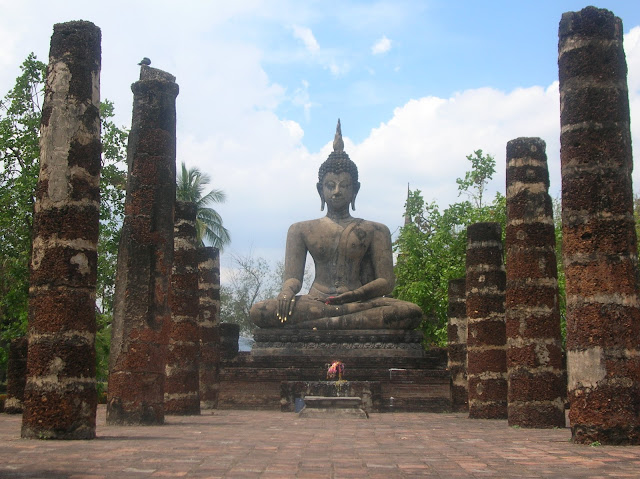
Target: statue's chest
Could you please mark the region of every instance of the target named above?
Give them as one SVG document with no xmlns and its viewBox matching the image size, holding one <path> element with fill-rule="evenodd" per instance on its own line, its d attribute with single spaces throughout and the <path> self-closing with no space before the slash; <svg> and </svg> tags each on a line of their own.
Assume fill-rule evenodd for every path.
<svg viewBox="0 0 640 479">
<path fill-rule="evenodd" d="M 333 263 L 335 262 L 340 263 L 346 261 L 354 261 L 359 262 L 369 248 L 371 240 L 371 235 L 364 228 L 356 226 L 352 227 L 342 228 L 337 225 L 332 225 L 319 231 L 317 235 L 313 235 L 312 241 L 308 245 L 309 251 L 316 261 Z"/>
</svg>

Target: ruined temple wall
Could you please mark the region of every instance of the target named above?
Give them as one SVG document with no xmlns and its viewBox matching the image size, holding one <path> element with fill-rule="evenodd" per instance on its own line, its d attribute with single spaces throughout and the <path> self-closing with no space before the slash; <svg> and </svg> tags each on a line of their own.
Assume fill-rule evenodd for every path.
<svg viewBox="0 0 640 479">
<path fill-rule="evenodd" d="M 448 284 L 448 345 L 447 349 L 448 355 L 448 368 L 450 372 L 452 381 L 452 407 L 454 411 L 468 411 L 467 360 L 467 328 L 465 278 L 450 280 Z"/>
<path fill-rule="evenodd" d="M 173 76 L 165 72 L 142 65 L 139 80 L 131 86 L 134 96 L 131 129 L 127 152 L 128 172 L 124 219 L 119 248 L 111 342 L 107 413 L 107 423 L 112 424 L 162 424 L 164 420 L 164 386 L 167 343 L 171 316 L 168 299 L 174 247 L 173 235 L 176 180 L 176 112 L 175 103 L 178 87 Z"/>
<path fill-rule="evenodd" d="M 95 289 L 97 274 L 97 247 L 99 223 L 99 181 L 101 168 L 100 153 L 99 83 L 101 59 L 101 31 L 91 22 L 79 22 L 56 24 L 52 35 L 41 123 L 40 154 L 40 171 L 36 192 L 30 272 L 27 377 L 24 395 L 22 434 L 24 438 L 94 439 L 97 403 L 95 351 Z"/>
<path fill-rule="evenodd" d="M 200 413 L 199 383 L 199 368 L 200 342 L 198 322 L 199 307 L 197 246 L 196 239 L 196 222 L 197 206 L 194 202 L 176 201 L 174 231 L 174 257 L 169 300 L 171 311 L 171 323 L 169 329 L 167 360 L 165 370 L 165 385 L 164 402 L 166 414 L 189 415 L 196 415 Z"/>
<path fill-rule="evenodd" d="M 198 282 L 199 294 L 199 312 L 198 321 L 200 333 L 200 370 L 199 374 L 200 380 L 200 404 L 202 409 L 210 409 L 217 408 L 220 384 L 219 375 L 221 352 L 220 323 L 220 258 L 219 249 L 212 247 L 198 247 L 198 266 L 199 278 Z"/>
<path fill-rule="evenodd" d="M 507 163 L 506 186 L 507 219 L 506 234 L 506 311 L 508 390 L 508 425 L 524 427 L 565 427 L 564 403 L 566 395 L 566 377 L 564 373 L 558 297 L 557 266 L 552 201 L 548 193 L 549 181 L 545 142 L 539 138 L 518 138 L 508 142 L 506 151 Z"/>
<path fill-rule="evenodd" d="M 467 331 L 467 368 L 469 417 L 479 419 L 503 419 L 507 417 L 506 340 L 505 313 L 505 271 L 503 261 L 503 250 L 501 236 L 501 226 L 497 223 L 477 223 L 467 227 L 466 275 L 466 313 L 468 322 Z"/>
<path fill-rule="evenodd" d="M 24 390 L 25 390 L 27 371 L 27 355 L 28 345 L 27 336 L 14 339 L 10 342 L 7 364 L 7 395 L 4 406 L 4 412 L 10 414 L 18 414 L 23 412 Z"/>
<path fill-rule="evenodd" d="M 637 291 L 637 243 L 633 213 L 632 158 L 626 60 L 624 55 L 622 22 L 609 11 L 588 7 L 578 12 L 563 13 L 559 28 L 559 65 L 561 133 L 563 255 L 566 275 L 568 392 L 573 441 L 581 443 L 624 444 L 640 444 L 640 314 Z"/>
</svg>

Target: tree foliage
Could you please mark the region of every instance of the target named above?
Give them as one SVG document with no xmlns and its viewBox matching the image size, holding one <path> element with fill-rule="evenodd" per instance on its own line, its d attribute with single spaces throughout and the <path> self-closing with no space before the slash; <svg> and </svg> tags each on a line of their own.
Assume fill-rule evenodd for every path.
<svg viewBox="0 0 640 479">
<path fill-rule="evenodd" d="M 4 369 L 8 340 L 26 334 L 28 310 L 29 264 L 31 248 L 33 213 L 36 186 L 39 172 L 39 134 L 46 67 L 32 52 L 20 67 L 21 73 L 17 79 L 14 88 L 0 101 L 0 347 L 0 369 Z M 116 261 L 120 229 L 122 222 L 126 174 L 124 167 L 126 152 L 127 130 L 117 127 L 112 121 L 114 114 L 113 104 L 106 99 L 100 106 L 103 150 L 101 179 L 100 232 L 98 247 L 98 277 L 96 293 L 99 325 L 97 339 L 99 375 L 106 372 L 108 349 L 109 327 L 111 320 Z"/>
<path fill-rule="evenodd" d="M 197 239 L 201 244 L 205 239 L 213 246 L 221 250 L 230 242 L 230 236 L 229 232 L 223 225 L 223 220 L 217 211 L 208 206 L 215 203 L 223 203 L 226 198 L 225 193 L 220 190 L 214 189 L 203 195 L 206 186 L 211 182 L 210 177 L 196 168 L 188 169 L 183 161 L 177 177 L 176 197 L 180 200 L 194 202 L 197 207 L 197 217 L 196 221 Z"/>
<path fill-rule="evenodd" d="M 0 345 L 0 368 L 6 362 L 7 344 L 11 339 L 26 334 L 28 307 L 29 270 L 35 189 L 39 172 L 39 132 L 46 65 L 36 59 L 35 54 L 30 54 L 20 67 L 21 73 L 14 86 L 0 102 Z"/>
<path fill-rule="evenodd" d="M 466 228 L 473 223 L 491 221 L 501 223 L 504 232 L 506 221 L 506 198 L 498 192 L 491 204 L 482 204 L 485 187 L 495 171 L 495 159 L 489 155 L 483 156 L 481 149 L 466 158 L 472 162 L 472 171 L 467 173 L 464 179 L 457 179 L 458 189 L 472 199 L 452 204 L 441 211 L 436 202 L 426 203 L 419 190 L 410 191 L 406 205 L 407 224 L 402 228 L 394 246 L 397 256 L 396 269 L 396 286 L 393 293 L 396 298 L 412 302 L 420 306 L 426 317 L 421 326 L 425 336 L 425 344 L 446 345 L 448 280 L 465 277 Z"/>
<path fill-rule="evenodd" d="M 245 256 L 232 255 L 234 266 L 230 272 L 227 284 L 221 286 L 221 321 L 235 323 L 240 326 L 241 334 L 252 334 L 254 327 L 249 318 L 249 313 L 252 306 L 260 301 L 276 295 L 279 284 L 265 258 L 255 257 L 250 254 Z"/>
<path fill-rule="evenodd" d="M 482 209 L 485 190 L 488 182 L 492 177 L 495 172 L 495 161 L 494 157 L 488 154 L 483 157 L 483 151 L 480 149 L 473 152 L 465 158 L 471 163 L 471 170 L 467 171 L 463 179 L 459 178 L 455 181 L 458 185 L 459 195 L 464 194 L 472 199 L 475 207 Z"/>
<path fill-rule="evenodd" d="M 258 302 L 267 299 L 275 298 L 280 291 L 282 285 L 284 273 L 284 262 L 278 262 L 273 268 L 263 257 L 255 257 L 251 254 L 243 256 L 231 255 L 234 265 L 225 284 L 221 285 L 221 321 L 239 324 L 241 333 L 245 335 L 251 335 L 255 328 L 249 317 L 249 313 L 253 305 Z M 301 293 L 308 290 L 313 280 L 313 273 L 311 267 L 308 263 L 305 268 Z"/>
</svg>

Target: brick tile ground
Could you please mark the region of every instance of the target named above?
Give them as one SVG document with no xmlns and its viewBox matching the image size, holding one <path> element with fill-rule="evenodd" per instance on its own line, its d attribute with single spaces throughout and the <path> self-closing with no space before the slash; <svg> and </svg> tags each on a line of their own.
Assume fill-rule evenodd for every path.
<svg viewBox="0 0 640 479">
<path fill-rule="evenodd" d="M 463 414 L 428 414 L 424 413 L 372 414 L 370 419 L 343 419 L 339 422 L 329 419 L 299 418 L 293 413 L 254 411 L 206 411 L 202 416 L 186 417 L 169 416 L 165 426 L 137 427 L 106 426 L 104 406 L 98 409 L 97 439 L 90 441 L 44 441 L 20 439 L 21 417 L 0 414 L 0 478 L 62 478 L 66 479 L 139 478 L 382 478 L 386 479 L 423 477 L 444 478 L 632 478 L 640 477 L 640 447 L 579 446 L 571 443 L 569 429 L 534 430 L 510 428 L 504 420 L 470 420 Z"/>
</svg>

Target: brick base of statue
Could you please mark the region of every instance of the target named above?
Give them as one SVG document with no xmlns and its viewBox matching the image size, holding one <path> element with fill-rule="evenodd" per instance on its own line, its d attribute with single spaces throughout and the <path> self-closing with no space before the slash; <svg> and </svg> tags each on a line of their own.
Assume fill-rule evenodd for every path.
<svg viewBox="0 0 640 479">
<path fill-rule="evenodd" d="M 220 367 L 218 409 L 255 409 L 292 411 L 296 400 L 307 395 L 326 395 L 326 391 L 319 391 L 320 384 L 334 384 L 336 381 L 327 381 L 327 368 L 333 361 L 342 361 L 345 366 L 344 380 L 345 395 L 361 397 L 373 412 L 410 411 L 439 412 L 451 411 L 451 380 L 447 365 L 447 349 L 434 348 L 424 352 L 413 331 L 272 331 L 258 330 L 255 335 L 256 343 L 251 352 L 241 352 L 234 356 L 225 354 Z M 405 343 L 398 340 L 403 333 L 410 340 Z"/>
<path fill-rule="evenodd" d="M 386 330 L 311 330 L 259 329 L 254 332 L 255 345 L 252 350 L 253 356 L 271 356 L 276 355 L 312 357 L 322 357 L 329 356 L 338 358 L 357 357 L 411 357 L 418 358 L 422 357 L 424 350 L 421 343 L 423 336 L 420 331 Z"/>
</svg>

